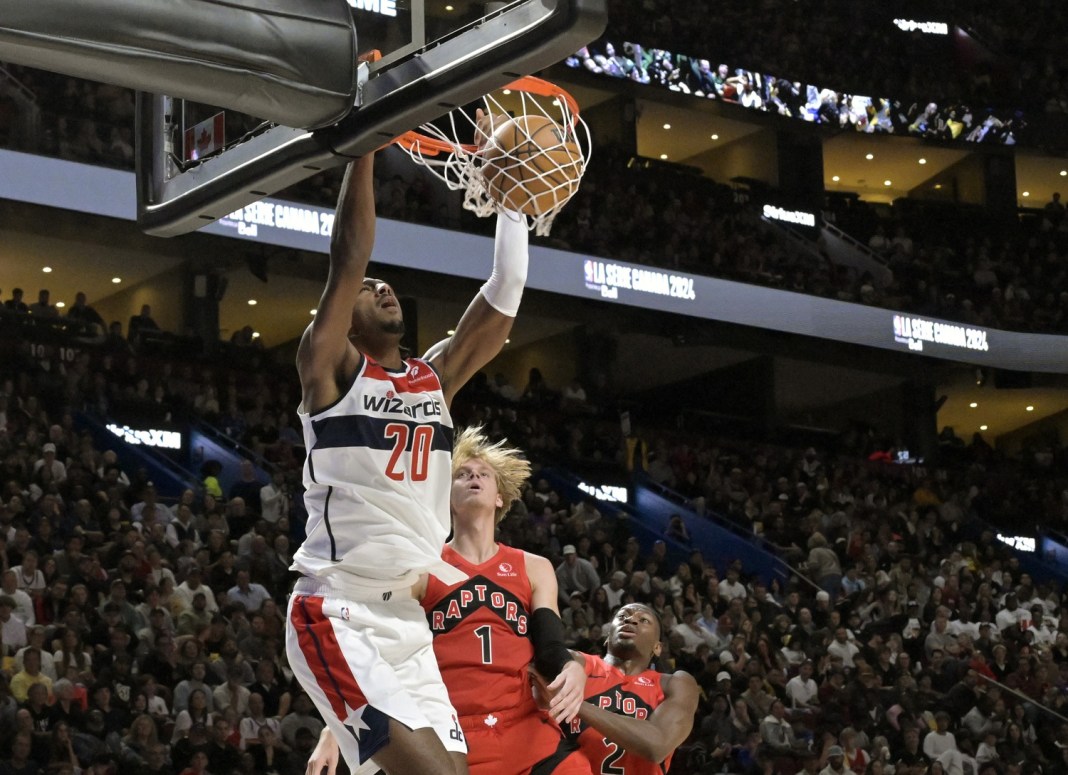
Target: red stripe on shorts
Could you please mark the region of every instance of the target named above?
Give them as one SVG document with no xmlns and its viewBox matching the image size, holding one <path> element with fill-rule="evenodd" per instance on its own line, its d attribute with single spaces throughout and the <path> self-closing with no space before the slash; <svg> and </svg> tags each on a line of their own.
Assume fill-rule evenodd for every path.
<svg viewBox="0 0 1068 775">
<path fill-rule="evenodd" d="M 291 620 L 298 637 L 299 646 L 320 687 L 330 702 L 335 714 L 344 723 L 350 714 L 346 708 L 359 709 L 368 703 L 346 661 L 330 620 L 322 612 L 323 598 L 316 596 L 298 596 L 293 603 Z"/>
</svg>

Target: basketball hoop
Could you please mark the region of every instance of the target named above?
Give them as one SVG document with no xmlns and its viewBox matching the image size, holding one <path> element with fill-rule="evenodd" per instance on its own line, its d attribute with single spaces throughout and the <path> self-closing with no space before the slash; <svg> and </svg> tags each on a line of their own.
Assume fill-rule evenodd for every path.
<svg viewBox="0 0 1068 775">
<path fill-rule="evenodd" d="M 522 212 L 531 216 L 529 227 L 542 237 L 549 233 L 553 220 L 577 190 L 590 156 L 590 134 L 573 97 L 560 87 L 531 75 L 508 84 L 500 93 L 503 98 L 512 95 L 518 104 L 507 108 L 501 98 L 490 94 L 482 98 L 486 117 L 481 124 L 461 109 L 454 109 L 438 124 L 425 124 L 398 137 L 393 142 L 453 190 L 464 191 L 464 207 L 482 218 L 498 212 Z"/>
</svg>

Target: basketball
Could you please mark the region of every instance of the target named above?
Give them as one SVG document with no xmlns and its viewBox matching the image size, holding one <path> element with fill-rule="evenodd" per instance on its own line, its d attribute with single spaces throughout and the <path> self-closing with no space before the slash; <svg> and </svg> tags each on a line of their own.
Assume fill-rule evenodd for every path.
<svg viewBox="0 0 1068 775">
<path fill-rule="evenodd" d="M 559 124 L 546 116 L 526 115 L 508 120 L 496 129 L 483 157 L 482 172 L 490 197 L 504 207 L 533 216 L 541 215 L 563 204 L 577 191 L 584 165 L 581 149 Z"/>
</svg>

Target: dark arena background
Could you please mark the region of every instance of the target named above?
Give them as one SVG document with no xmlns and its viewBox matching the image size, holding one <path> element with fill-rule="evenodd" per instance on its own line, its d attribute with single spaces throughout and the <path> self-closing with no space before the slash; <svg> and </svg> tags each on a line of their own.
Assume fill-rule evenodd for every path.
<svg viewBox="0 0 1068 775">
<path fill-rule="evenodd" d="M 561 571 L 561 608 L 569 647 L 597 653 L 615 602 L 647 601 L 664 621 L 660 670 L 688 670 L 703 688 L 692 734 L 674 755 L 669 773 L 1068 773 L 1068 222 L 1061 192 L 1068 192 L 1068 14 L 1055 3 L 849 2 L 730 3 L 609 0 L 607 28 L 536 73 L 571 92 L 592 132 L 591 159 L 580 188 L 545 237 L 533 237 L 526 297 L 505 351 L 455 398 L 453 417 L 522 447 L 536 469 L 530 486 L 500 526 L 500 540 L 562 563 L 566 545 L 593 565 L 603 586 L 571 589 Z M 0 773 L 303 773 L 322 724 L 287 667 L 283 639 L 292 554 L 305 535 L 296 346 L 321 296 L 343 156 L 385 143 L 355 129 L 347 146 L 322 105 L 300 162 L 247 202 L 218 197 L 195 232 L 168 215 L 144 228 L 146 120 L 150 94 L 24 65 L 0 43 Z M 375 165 L 378 235 L 371 272 L 401 288 L 408 348 L 420 353 L 447 336 L 490 269 L 493 228 L 398 148 L 382 150 Z M 207 169 L 290 130 L 199 102 L 158 100 L 159 170 Z M 351 0 L 355 31 L 404 66 L 420 61 L 395 19 L 448 42 L 505 4 Z M 363 93 L 380 133 L 423 119 L 424 98 L 374 114 L 393 94 L 372 77 Z"/>
</svg>

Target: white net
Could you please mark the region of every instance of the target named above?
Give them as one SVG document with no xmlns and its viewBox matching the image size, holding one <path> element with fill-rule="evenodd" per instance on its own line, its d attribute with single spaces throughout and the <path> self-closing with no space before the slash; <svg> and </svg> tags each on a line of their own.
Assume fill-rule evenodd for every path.
<svg viewBox="0 0 1068 775">
<path fill-rule="evenodd" d="M 440 125 L 428 124 L 399 138 L 397 142 L 415 162 L 426 167 L 451 189 L 464 192 L 463 206 L 482 218 L 501 211 L 522 212 L 529 216 L 529 228 L 542 237 L 548 235 L 555 217 L 577 191 L 590 156 L 590 134 L 571 97 L 551 84 L 529 76 L 496 94 L 483 97 L 483 117 L 480 121 L 459 109 L 451 111 Z M 474 142 L 463 143 L 459 139 L 474 137 Z"/>
</svg>

